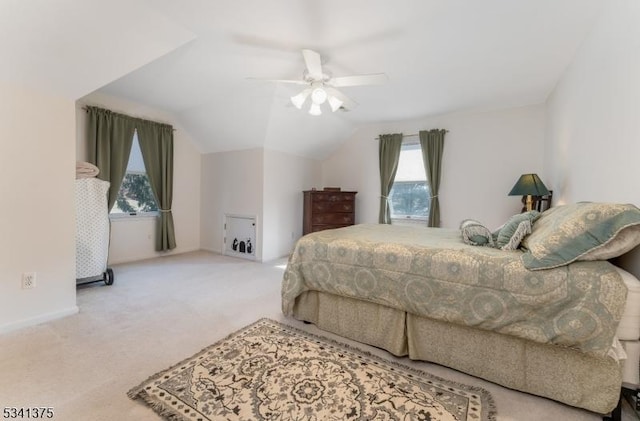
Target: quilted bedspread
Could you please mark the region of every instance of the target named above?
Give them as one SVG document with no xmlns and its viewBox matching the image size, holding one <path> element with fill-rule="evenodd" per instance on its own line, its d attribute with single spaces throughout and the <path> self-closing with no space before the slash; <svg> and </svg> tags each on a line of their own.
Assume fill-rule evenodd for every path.
<svg viewBox="0 0 640 421">
<path fill-rule="evenodd" d="M 515 336 L 542 343 L 550 343 L 569 347 L 600 356 L 606 355 L 613 342 L 617 326 L 623 311 L 627 290 L 615 267 L 606 261 L 577 262 L 554 269 L 530 271 L 523 266 L 521 259 L 522 252 L 470 246 L 462 243 L 460 231 L 451 229 L 365 224 L 308 234 L 299 240 L 289 260 L 282 283 L 282 308 L 285 315 L 291 316 L 296 297 L 309 289 L 373 302 L 426 317 Z"/>
</svg>

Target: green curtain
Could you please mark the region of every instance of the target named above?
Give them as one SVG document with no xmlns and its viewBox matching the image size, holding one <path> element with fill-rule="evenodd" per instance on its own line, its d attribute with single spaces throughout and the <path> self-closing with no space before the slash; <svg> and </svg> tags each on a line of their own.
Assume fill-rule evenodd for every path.
<svg viewBox="0 0 640 421">
<path fill-rule="evenodd" d="M 419 135 L 423 159 L 431 196 L 430 200 L 428 226 L 431 227 L 440 227 L 440 211 L 438 194 L 439 190 L 441 174 L 442 158 L 446 130 L 434 129 L 427 131 L 420 131 Z"/>
<path fill-rule="evenodd" d="M 116 200 L 127 166 L 135 129 L 135 122 L 130 117 L 95 107 L 87 106 L 88 118 L 87 131 L 88 149 L 88 160 L 99 168 L 98 178 L 110 183 L 108 195 L 108 210 L 112 208 Z"/>
<path fill-rule="evenodd" d="M 379 156 L 380 178 L 381 191 L 380 196 L 379 224 L 391 224 L 391 215 L 388 197 L 393 185 L 398 166 L 402 143 L 403 135 L 401 134 L 393 134 L 379 135 Z"/>
<path fill-rule="evenodd" d="M 143 120 L 137 120 L 136 125 L 139 143 L 150 184 L 159 207 L 159 216 L 156 239 L 156 251 L 165 251 L 176 248 L 174 225 L 171 208 L 172 204 L 173 176 L 173 128 L 169 125 Z"/>
</svg>

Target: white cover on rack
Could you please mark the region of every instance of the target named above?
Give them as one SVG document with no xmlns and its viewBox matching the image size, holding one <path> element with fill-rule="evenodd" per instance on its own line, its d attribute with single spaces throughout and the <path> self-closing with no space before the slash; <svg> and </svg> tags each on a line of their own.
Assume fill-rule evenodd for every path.
<svg viewBox="0 0 640 421">
<path fill-rule="evenodd" d="M 106 270 L 107 264 L 109 240 L 109 224 L 107 194 L 110 183 L 96 178 L 82 178 L 76 180 L 75 194 L 76 206 L 76 279 L 100 276 Z"/>
</svg>

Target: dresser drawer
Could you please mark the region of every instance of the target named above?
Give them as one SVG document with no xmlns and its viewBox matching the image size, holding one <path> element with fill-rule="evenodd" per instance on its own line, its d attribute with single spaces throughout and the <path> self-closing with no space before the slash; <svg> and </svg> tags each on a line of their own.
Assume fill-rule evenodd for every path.
<svg viewBox="0 0 640 421">
<path fill-rule="evenodd" d="M 321 214 L 313 214 L 311 220 L 313 224 L 336 224 L 340 225 L 345 224 L 354 224 L 354 215 L 351 213 L 323 213 Z"/>
<path fill-rule="evenodd" d="M 314 201 L 312 204 L 312 209 L 314 213 L 337 212 L 348 212 L 350 213 L 354 211 L 354 201 L 342 201 L 338 202 L 326 201 Z"/>
<path fill-rule="evenodd" d="M 314 202 L 349 202 L 353 203 L 355 199 L 355 195 L 350 193 L 334 192 L 321 192 L 315 191 L 317 192 L 313 192 L 312 197 Z"/>
</svg>

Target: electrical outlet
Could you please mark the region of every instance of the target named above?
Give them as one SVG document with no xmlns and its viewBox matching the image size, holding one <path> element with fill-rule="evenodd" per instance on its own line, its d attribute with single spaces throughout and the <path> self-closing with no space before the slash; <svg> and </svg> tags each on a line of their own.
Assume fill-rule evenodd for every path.
<svg viewBox="0 0 640 421">
<path fill-rule="evenodd" d="M 22 289 L 30 289 L 35 288 L 36 284 L 36 272 L 24 272 L 22 276 Z"/>
</svg>

